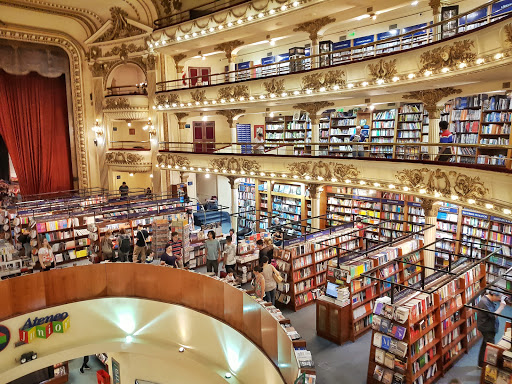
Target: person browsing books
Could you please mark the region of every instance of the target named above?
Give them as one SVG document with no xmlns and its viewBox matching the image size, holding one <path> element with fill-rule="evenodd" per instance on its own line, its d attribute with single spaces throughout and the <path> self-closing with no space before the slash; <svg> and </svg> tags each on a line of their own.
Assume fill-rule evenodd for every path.
<svg viewBox="0 0 512 384">
<path fill-rule="evenodd" d="M 216 276 L 218 273 L 218 265 L 221 259 L 221 249 L 219 241 L 215 239 L 215 232 L 210 230 L 207 235 L 208 239 L 204 242 L 207 250 L 207 258 L 206 262 L 207 272 L 214 272 Z"/>
<path fill-rule="evenodd" d="M 166 249 L 164 253 L 160 258 L 161 262 L 160 264 L 162 265 L 166 265 L 171 266 L 175 268 L 178 268 L 178 259 L 175 254 L 174 256 L 173 250 L 173 246 L 171 244 L 166 247 Z"/>
<path fill-rule="evenodd" d="M 485 310 L 486 312 L 482 311 L 478 311 L 477 316 L 477 329 L 482 333 L 483 338 L 478 357 L 478 366 L 482 369 L 484 362 L 484 357 L 487 343 L 495 344 L 495 337 L 499 327 L 498 315 L 502 312 L 506 305 L 505 297 L 495 292 L 488 290 L 485 295 L 482 296 L 476 307 Z M 500 301 L 500 306 L 496 305 L 498 301 Z"/>
<path fill-rule="evenodd" d="M 38 250 L 38 254 L 39 262 L 41 267 L 41 271 L 45 271 L 49 270 L 52 266 L 55 266 L 55 260 L 51 246 L 50 246 L 47 238 L 45 237 L 42 241 L 42 247 Z"/>
<path fill-rule="evenodd" d="M 179 238 L 178 236 L 178 232 L 172 232 L 171 235 L 171 241 L 167 245 L 172 247 L 172 254 L 176 257 L 178 266 L 183 269 L 183 247 L 182 242 Z"/>
<path fill-rule="evenodd" d="M 361 142 L 365 142 L 366 140 L 366 136 L 362 133 L 362 129 L 361 126 L 357 126 L 354 134 L 350 136 L 349 141 L 353 143 Z M 353 144 L 352 147 L 352 154 L 354 158 L 359 157 L 364 157 L 364 146 L 362 145 L 357 145 Z"/>
<path fill-rule="evenodd" d="M 277 284 L 276 280 L 275 280 L 273 275 L 280 276 L 279 272 L 275 268 L 273 265 L 269 264 L 269 260 L 267 256 L 264 256 L 262 260 L 263 261 L 262 268 L 262 274 L 265 280 L 265 287 L 264 289 L 265 293 L 264 300 L 271 303 L 275 306 L 275 296 L 276 292 Z"/>
<path fill-rule="evenodd" d="M 236 258 L 235 260 L 236 252 L 236 247 L 232 242 L 232 236 L 226 236 L 226 244 L 224 247 L 224 252 L 223 250 L 224 257 L 223 261 L 227 273 L 234 272 L 236 263 Z"/>
<path fill-rule="evenodd" d="M 264 138 L 262 133 L 258 133 L 256 138 L 255 139 L 255 143 L 253 146 L 253 153 L 256 154 L 264 154 L 265 146 L 264 144 L 265 142 Z"/>
<path fill-rule="evenodd" d="M 440 142 L 442 144 L 446 144 L 453 143 L 453 137 L 449 129 L 447 121 L 439 121 L 439 128 L 441 129 Z M 452 147 L 448 146 L 440 147 L 439 152 L 438 161 L 444 161 L 446 162 L 451 160 L 452 154 Z"/>
<path fill-rule="evenodd" d="M 143 228 L 142 224 L 138 224 L 137 229 L 136 242 L 133 253 L 133 257 L 132 261 L 135 263 L 139 262 L 138 258 L 140 253 L 141 257 L 141 261 L 145 263 L 146 257 L 146 249 L 148 237 L 149 235 L 147 231 Z"/>
<path fill-rule="evenodd" d="M 129 188 L 126 182 L 122 182 L 122 184 L 119 188 L 120 196 L 123 198 L 128 197 L 129 192 Z"/>
<path fill-rule="evenodd" d="M 263 299 L 265 296 L 265 280 L 261 272 L 262 272 L 262 268 L 259 266 L 255 266 L 253 270 L 255 277 L 254 281 L 254 285 L 255 293 L 258 298 Z"/>
</svg>

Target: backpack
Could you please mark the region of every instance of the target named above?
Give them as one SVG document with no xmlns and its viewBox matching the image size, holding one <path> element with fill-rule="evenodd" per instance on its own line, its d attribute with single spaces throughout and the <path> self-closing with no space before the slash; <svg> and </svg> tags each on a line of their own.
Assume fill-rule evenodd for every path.
<svg viewBox="0 0 512 384">
<path fill-rule="evenodd" d="M 120 248 L 119 246 L 119 248 L 121 252 L 125 253 L 129 253 L 130 251 L 130 239 L 126 237 L 121 240 Z"/>
</svg>

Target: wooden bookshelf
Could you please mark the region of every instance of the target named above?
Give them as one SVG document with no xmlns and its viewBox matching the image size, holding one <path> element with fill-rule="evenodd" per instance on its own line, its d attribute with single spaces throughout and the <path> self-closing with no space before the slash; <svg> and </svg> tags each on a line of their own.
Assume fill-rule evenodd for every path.
<svg viewBox="0 0 512 384">
<path fill-rule="evenodd" d="M 350 136 L 355 133 L 357 115 L 352 111 L 347 112 L 331 112 L 330 119 L 329 142 L 332 144 L 338 144 L 340 145 L 330 147 L 329 156 L 347 157 L 351 157 L 352 152 L 352 148 L 349 142 Z"/>
<path fill-rule="evenodd" d="M 370 143 L 390 143 L 394 142 L 396 138 L 397 116 L 397 109 L 390 109 L 388 110 L 374 110 L 372 116 L 372 124 L 370 132 Z M 370 146 L 370 157 L 386 158 L 390 159 L 394 157 L 394 151 L 392 146 Z"/>
<path fill-rule="evenodd" d="M 419 103 L 412 103 L 408 104 L 404 104 L 399 108 L 396 138 L 397 142 L 410 143 L 419 143 L 422 141 L 422 137 L 424 118 L 423 104 Z M 395 155 L 398 159 L 416 160 L 420 159 L 420 147 L 397 147 Z M 428 133 L 428 127 L 427 129 L 427 135 Z"/>
</svg>

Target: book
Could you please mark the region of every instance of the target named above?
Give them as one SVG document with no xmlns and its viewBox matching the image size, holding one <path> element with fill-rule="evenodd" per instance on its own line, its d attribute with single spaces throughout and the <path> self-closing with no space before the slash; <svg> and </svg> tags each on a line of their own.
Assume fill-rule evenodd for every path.
<svg viewBox="0 0 512 384">
<path fill-rule="evenodd" d="M 383 365 L 385 360 L 385 356 L 386 352 L 383 350 L 379 348 L 376 348 L 375 353 L 375 361 L 377 364 L 381 364 Z"/>
<path fill-rule="evenodd" d="M 391 328 L 391 320 L 390 320 L 386 318 L 382 318 L 381 321 L 379 330 L 384 334 L 388 334 Z"/>
<path fill-rule="evenodd" d="M 382 349 L 386 350 L 387 351 L 389 350 L 391 343 L 391 337 L 390 337 L 386 335 L 382 335 L 381 339 L 382 341 Z"/>
<path fill-rule="evenodd" d="M 392 384 L 393 378 L 393 371 L 386 369 L 383 374 L 382 381 L 385 384 Z"/>
<path fill-rule="evenodd" d="M 497 365 L 497 364 L 499 349 L 488 344 L 485 351 L 484 360 L 487 363 L 493 365 Z"/>
<path fill-rule="evenodd" d="M 373 378 L 379 381 L 381 381 L 384 373 L 384 368 L 378 365 L 377 364 L 374 370 L 373 377 Z"/>
<path fill-rule="evenodd" d="M 512 377 L 511 378 L 511 373 L 501 370 L 499 370 L 496 382 L 496 384 L 510 384 Z"/>
<path fill-rule="evenodd" d="M 405 384 L 405 377 L 404 375 L 399 373 L 395 373 L 394 375 L 392 384 Z"/>
<path fill-rule="evenodd" d="M 374 315 L 372 321 L 372 327 L 373 329 L 378 331 L 380 330 L 380 326 L 382 318 L 380 316 L 376 315 Z"/>
<path fill-rule="evenodd" d="M 382 337 L 383 335 L 377 332 L 374 333 L 373 341 L 373 345 L 379 348 L 382 346 Z"/>
<path fill-rule="evenodd" d="M 485 370 L 485 381 L 486 381 L 490 383 L 496 383 L 498 373 L 498 369 L 495 367 L 491 365 L 486 365 Z"/>
<path fill-rule="evenodd" d="M 394 356 L 392 353 L 388 352 L 386 352 L 384 358 L 384 365 L 388 368 L 393 369 L 394 367 Z"/>
</svg>

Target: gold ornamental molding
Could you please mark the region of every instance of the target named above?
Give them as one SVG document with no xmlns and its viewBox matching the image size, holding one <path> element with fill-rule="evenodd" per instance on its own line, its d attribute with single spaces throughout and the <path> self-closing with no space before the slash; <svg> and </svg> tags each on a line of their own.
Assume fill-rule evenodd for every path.
<svg viewBox="0 0 512 384">
<path fill-rule="evenodd" d="M 126 109 L 130 108 L 130 104 L 127 97 L 110 97 L 105 99 L 105 109 L 107 110 Z"/>
<path fill-rule="evenodd" d="M 202 90 L 198 89 L 190 92 L 192 100 L 195 102 L 197 102 L 202 103 L 206 98 L 206 90 Z"/>
<path fill-rule="evenodd" d="M 228 124 L 230 128 L 233 128 L 234 118 L 236 116 L 245 113 L 245 109 L 230 109 L 228 110 L 221 110 L 216 112 L 217 115 L 220 115 L 226 117 Z"/>
<path fill-rule="evenodd" d="M 377 80 L 380 79 L 390 81 L 397 74 L 397 70 L 396 65 L 397 59 L 385 61 L 381 58 L 377 64 L 368 64 L 368 68 L 373 80 Z"/>
<path fill-rule="evenodd" d="M 473 62 L 476 58 L 476 54 L 471 50 L 474 46 L 474 41 L 467 39 L 455 42 L 451 45 L 447 45 L 427 51 L 421 54 L 420 59 L 422 66 L 420 71 L 441 71 L 444 67 L 453 68 L 462 63 L 468 63 Z"/>
<path fill-rule="evenodd" d="M 308 32 L 310 40 L 312 40 L 313 44 L 316 45 L 318 38 L 318 33 L 323 27 L 336 21 L 336 19 L 328 16 L 299 24 L 292 30 L 295 32 Z"/>
<path fill-rule="evenodd" d="M 209 165 L 214 172 L 246 174 L 253 175 L 260 171 L 260 164 L 254 160 L 250 160 L 242 158 L 228 157 L 215 158 L 217 159 L 210 160 Z"/>
<path fill-rule="evenodd" d="M 75 129 L 73 130 L 74 150 L 76 159 L 79 188 L 89 188 L 88 167 L 88 159 L 86 143 L 87 138 L 85 124 L 84 95 L 82 82 L 83 76 L 82 70 L 81 49 L 78 44 L 70 38 L 57 35 L 52 35 L 40 33 L 36 31 L 27 32 L 15 30 L 8 30 L 0 27 L 0 39 L 14 40 L 21 41 L 52 45 L 60 47 L 65 50 L 69 57 L 70 63 L 70 79 L 73 110 L 72 118 Z"/>
<path fill-rule="evenodd" d="M 141 52 L 146 50 L 146 46 L 138 46 L 133 43 L 127 44 L 124 43 L 119 46 L 116 46 L 111 49 L 103 54 L 104 57 L 118 56 L 122 60 L 127 60 L 129 53 Z M 96 59 L 102 56 L 97 53 L 102 51 L 99 47 L 95 47 L 91 49 L 89 55 L 91 59 Z"/>
<path fill-rule="evenodd" d="M 441 204 L 434 199 L 430 198 L 422 198 L 421 205 L 421 206 L 424 210 L 425 217 L 437 217 L 437 214 Z"/>
<path fill-rule="evenodd" d="M 508 24 L 504 26 L 504 28 L 506 36 L 506 41 L 510 44 L 512 44 L 512 24 Z"/>
<path fill-rule="evenodd" d="M 267 93 L 268 94 L 281 94 L 285 89 L 284 83 L 284 79 L 279 79 L 273 78 L 269 81 L 267 81 L 263 82 L 263 86 Z"/>
<path fill-rule="evenodd" d="M 181 112 L 177 112 L 179 113 L 175 113 L 175 115 L 178 121 L 178 125 L 180 130 L 183 129 L 185 129 L 186 121 L 181 121 L 185 118 L 189 116 L 189 114 L 187 113 Z"/>
<path fill-rule="evenodd" d="M 237 85 L 233 86 L 224 87 L 219 89 L 217 95 L 217 100 L 220 101 L 223 99 L 226 101 L 233 99 L 238 100 L 242 99 L 243 100 L 249 98 L 249 89 L 247 85 Z"/>
<path fill-rule="evenodd" d="M 342 70 L 332 70 L 325 72 L 317 72 L 303 76 L 301 80 L 303 90 L 319 91 L 323 86 L 324 88 L 337 86 L 340 88 L 344 86 L 346 82 L 345 79 L 345 72 Z"/>
<path fill-rule="evenodd" d="M 95 40 L 95 42 L 102 42 L 125 38 L 134 36 L 146 33 L 147 32 L 131 24 L 128 19 L 128 13 L 119 7 L 111 7 L 110 9 L 112 25 L 110 27 L 102 36 Z"/>
<path fill-rule="evenodd" d="M 184 156 L 169 154 L 158 154 L 156 159 L 157 161 L 157 167 L 166 168 L 164 167 L 170 168 L 174 168 L 176 169 L 185 167 L 190 166 L 190 160 Z"/>
<path fill-rule="evenodd" d="M 439 111 L 437 105 L 443 98 L 453 95 L 462 93 L 462 89 L 456 89 L 452 87 L 444 87 L 446 88 L 441 88 L 426 90 L 414 91 L 409 93 L 402 96 L 405 99 L 420 100 L 424 104 L 424 108 L 429 112 L 429 118 L 434 119 L 439 119 Z"/>
<path fill-rule="evenodd" d="M 326 101 L 318 101 L 320 102 L 300 103 L 299 103 L 293 106 L 294 109 L 306 111 L 309 115 L 310 120 L 313 125 L 317 124 L 317 113 L 321 110 L 334 105 L 334 103 Z"/>
<path fill-rule="evenodd" d="M 334 181 L 332 179 L 341 180 L 356 178 L 362 173 L 353 165 L 340 164 L 332 162 L 326 162 L 320 161 L 316 162 L 310 161 L 308 162 L 295 162 L 288 165 L 288 169 L 292 175 L 298 177 L 306 179 L 327 180 Z"/>
<path fill-rule="evenodd" d="M 158 105 L 163 105 L 161 106 L 176 104 L 176 105 L 180 103 L 180 99 L 178 94 L 172 93 L 171 94 L 163 95 L 156 95 L 155 100 L 155 104 Z"/>
<path fill-rule="evenodd" d="M 140 154 L 136 153 L 128 152 L 116 151 L 114 152 L 107 152 L 106 155 L 105 160 L 107 164 L 124 165 L 149 165 L 152 163 L 145 161 L 147 158 Z"/>
<path fill-rule="evenodd" d="M 395 178 L 403 184 L 411 188 L 418 189 L 424 189 L 426 193 L 433 194 L 437 193 L 445 197 L 452 197 L 470 199 L 481 199 L 487 197 L 489 191 L 479 177 L 471 177 L 455 171 L 444 171 L 440 169 L 432 170 L 425 168 L 419 169 L 408 169 L 396 172 Z"/>
</svg>

